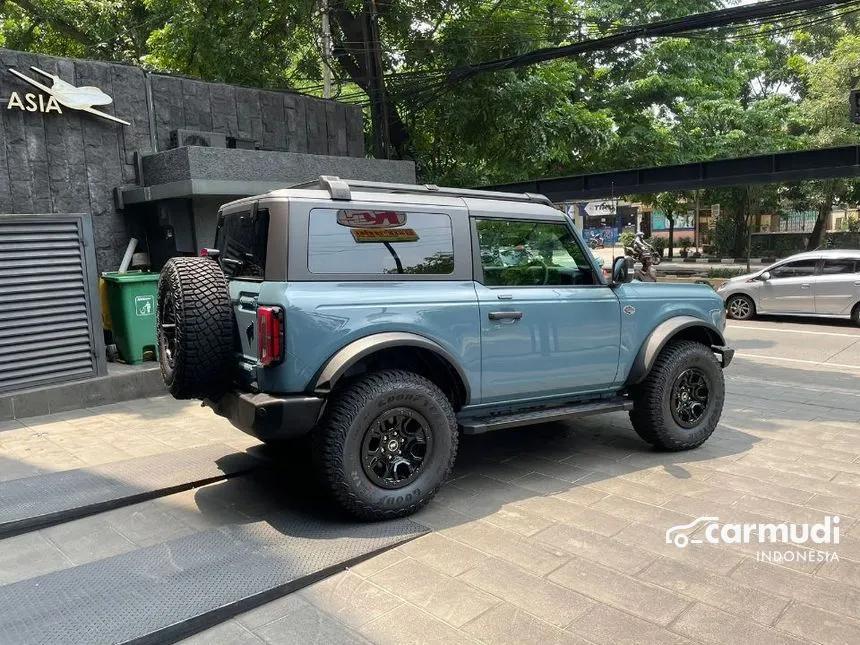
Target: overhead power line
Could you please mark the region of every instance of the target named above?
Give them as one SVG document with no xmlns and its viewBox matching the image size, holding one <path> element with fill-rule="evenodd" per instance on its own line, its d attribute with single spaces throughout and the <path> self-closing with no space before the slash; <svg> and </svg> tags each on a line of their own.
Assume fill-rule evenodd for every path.
<svg viewBox="0 0 860 645">
<path fill-rule="evenodd" d="M 525 67 L 538 63 L 591 52 L 609 49 L 637 39 L 683 35 L 689 32 L 736 25 L 762 19 L 779 17 L 817 9 L 832 8 L 854 4 L 857 0 L 772 0 L 749 5 L 722 9 L 635 26 L 604 37 L 587 40 L 564 46 L 540 49 L 524 54 L 453 68 L 447 71 L 447 82 L 454 84 L 487 72 Z"/>
</svg>

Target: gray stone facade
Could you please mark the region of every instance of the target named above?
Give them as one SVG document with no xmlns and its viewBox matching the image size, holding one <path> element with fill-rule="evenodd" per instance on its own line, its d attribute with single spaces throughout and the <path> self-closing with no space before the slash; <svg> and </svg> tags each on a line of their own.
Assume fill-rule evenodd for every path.
<svg viewBox="0 0 860 645">
<path fill-rule="evenodd" d="M 141 182 L 135 153 L 143 157 L 172 148 L 171 133 L 177 130 L 201 131 L 255 142 L 259 150 L 298 153 L 294 162 L 315 168 L 327 167 L 314 161 L 312 155 L 341 158 L 348 157 L 364 158 L 363 119 L 360 108 L 286 92 L 278 92 L 209 83 L 149 73 L 131 66 L 37 55 L 0 49 L 0 213 L 39 213 L 84 212 L 92 216 L 98 271 L 116 269 L 130 236 L 140 234 L 140 218 L 152 215 L 142 211 L 125 213 L 117 209 L 113 189 Z M 131 123 L 127 126 L 64 107 L 61 113 L 6 109 L 12 92 L 44 94 L 9 72 L 11 67 L 50 86 L 51 81 L 30 70 L 32 65 L 77 86 L 96 86 L 112 97 L 114 103 L 98 108 Z M 220 149 L 223 172 L 242 172 L 249 167 L 245 160 L 261 151 Z M 377 162 L 383 165 L 366 178 L 398 180 L 415 175 L 411 164 L 387 176 L 390 162 Z"/>
</svg>

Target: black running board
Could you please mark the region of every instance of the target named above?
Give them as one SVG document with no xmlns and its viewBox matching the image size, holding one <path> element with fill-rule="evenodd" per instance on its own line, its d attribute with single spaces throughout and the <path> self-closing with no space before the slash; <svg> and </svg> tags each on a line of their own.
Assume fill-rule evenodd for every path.
<svg viewBox="0 0 860 645">
<path fill-rule="evenodd" d="M 631 410 L 633 405 L 631 400 L 621 397 L 611 399 L 519 413 L 492 416 L 461 418 L 459 422 L 465 434 L 473 435 L 498 430 L 542 423 L 554 422 L 612 412 Z"/>
</svg>

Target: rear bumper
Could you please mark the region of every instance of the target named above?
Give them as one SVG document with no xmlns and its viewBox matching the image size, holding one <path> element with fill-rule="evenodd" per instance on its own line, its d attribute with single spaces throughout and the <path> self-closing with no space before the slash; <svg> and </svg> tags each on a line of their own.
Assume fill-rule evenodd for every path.
<svg viewBox="0 0 860 645">
<path fill-rule="evenodd" d="M 722 360 L 722 366 L 724 369 L 729 366 L 733 359 L 735 353 L 735 349 L 729 346 L 725 346 L 713 345 L 712 349 L 715 353 L 720 355 Z"/>
<path fill-rule="evenodd" d="M 308 433 L 318 421 L 324 404 L 324 399 L 317 397 L 301 395 L 274 396 L 262 393 L 251 393 L 234 390 L 225 394 L 216 401 L 206 400 L 206 404 L 219 415 L 226 418 L 237 428 L 262 440 L 279 439 L 297 437 Z"/>
</svg>

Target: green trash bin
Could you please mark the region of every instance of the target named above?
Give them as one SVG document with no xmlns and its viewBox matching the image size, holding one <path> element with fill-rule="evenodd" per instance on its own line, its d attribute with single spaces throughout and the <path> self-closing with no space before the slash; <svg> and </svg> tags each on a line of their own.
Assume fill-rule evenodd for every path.
<svg viewBox="0 0 860 645">
<path fill-rule="evenodd" d="M 146 353 L 151 352 L 153 359 L 158 359 L 156 328 L 156 302 L 159 273 L 132 271 L 123 273 L 117 272 L 104 272 L 101 277 L 106 281 L 108 306 L 110 313 L 112 333 L 122 359 L 129 364 L 138 364 L 144 361 Z"/>
</svg>

